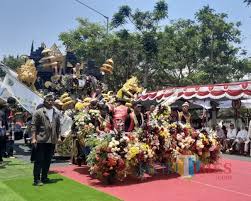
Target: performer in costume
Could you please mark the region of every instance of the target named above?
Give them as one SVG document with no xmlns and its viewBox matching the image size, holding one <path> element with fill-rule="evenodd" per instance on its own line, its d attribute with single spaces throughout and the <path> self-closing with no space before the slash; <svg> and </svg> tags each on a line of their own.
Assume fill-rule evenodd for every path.
<svg viewBox="0 0 251 201">
<path fill-rule="evenodd" d="M 77 79 L 80 79 L 81 73 L 81 64 L 80 63 L 76 63 L 75 67 L 73 68 L 73 72 Z"/>
<path fill-rule="evenodd" d="M 99 133 L 104 132 L 108 132 L 112 130 L 112 120 L 109 108 L 108 106 L 104 104 L 105 105 L 100 106 L 101 115 L 98 118 L 99 126 L 97 128 L 97 132 Z"/>
<path fill-rule="evenodd" d="M 142 109 L 142 105 L 139 103 L 134 103 L 133 106 L 133 112 L 131 112 L 126 121 L 125 126 L 125 131 L 130 132 L 134 130 L 136 128 L 143 128 L 145 124 L 144 123 L 144 117 L 141 111 Z"/>
<path fill-rule="evenodd" d="M 188 111 L 189 107 L 189 103 L 187 102 L 185 102 L 182 106 L 182 111 L 180 112 L 178 112 L 178 121 L 184 124 L 191 124 L 191 115 Z"/>
<path fill-rule="evenodd" d="M 155 105 L 151 105 L 149 109 L 150 110 L 145 113 L 145 118 L 147 126 L 148 128 L 151 120 L 151 117 L 155 109 Z"/>
<path fill-rule="evenodd" d="M 127 105 L 131 105 L 131 103 L 136 97 L 137 99 L 138 94 L 142 92 L 143 90 L 143 88 L 139 87 L 138 79 L 137 78 L 133 76 L 133 77 L 126 81 L 126 82 L 123 86 L 117 93 L 117 97 L 119 98 L 123 98 L 127 103 Z"/>
<path fill-rule="evenodd" d="M 125 122 L 130 112 L 130 110 L 126 105 L 125 107 L 126 101 L 120 98 L 117 98 L 117 105 L 114 109 L 113 116 L 114 129 L 118 129 L 117 130 L 120 128 L 124 130 L 124 128 Z M 123 127 L 120 127 L 121 126 Z"/>
</svg>

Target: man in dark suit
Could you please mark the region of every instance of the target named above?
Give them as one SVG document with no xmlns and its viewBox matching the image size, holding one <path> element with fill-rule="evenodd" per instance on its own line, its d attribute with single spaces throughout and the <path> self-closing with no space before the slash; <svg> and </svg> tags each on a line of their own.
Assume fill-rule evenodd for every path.
<svg viewBox="0 0 251 201">
<path fill-rule="evenodd" d="M 52 157 L 55 149 L 55 145 L 60 137 L 60 120 L 58 115 L 53 107 L 54 98 L 52 94 L 49 94 L 44 97 L 44 102 L 42 107 L 34 112 L 32 120 L 32 140 L 34 159 L 34 167 L 33 171 L 34 179 L 34 186 L 40 186 L 44 183 L 48 183 L 50 181 L 48 177 L 48 173 Z"/>
<path fill-rule="evenodd" d="M 0 104 L 0 165 L 3 161 L 3 158 L 2 157 L 4 156 L 6 149 L 6 130 L 8 130 L 7 112 L 7 109 L 5 103 L 1 101 Z"/>
</svg>

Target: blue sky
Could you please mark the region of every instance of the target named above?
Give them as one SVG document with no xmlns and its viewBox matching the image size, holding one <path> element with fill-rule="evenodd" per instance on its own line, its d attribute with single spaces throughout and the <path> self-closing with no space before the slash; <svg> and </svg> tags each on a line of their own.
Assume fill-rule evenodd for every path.
<svg viewBox="0 0 251 201">
<path fill-rule="evenodd" d="M 80 17 L 88 18 L 91 22 L 99 22 L 105 25 L 105 19 L 87 8 L 79 4 L 73 0 L 0 0 L 0 59 L 5 55 L 29 54 L 31 43 L 33 39 L 35 42 L 35 47 L 39 46 L 43 41 L 48 46 L 50 46 L 55 42 L 60 45 L 58 38 L 59 33 L 75 28 L 77 25 L 75 18 Z M 248 55 L 251 56 L 251 7 L 246 7 L 242 0 L 168 0 L 169 10 L 169 19 L 165 20 L 162 24 L 166 24 L 173 20 L 181 18 L 185 18 L 194 19 L 194 13 L 199 9 L 208 4 L 218 12 L 226 12 L 229 16 L 229 20 L 234 22 L 241 21 L 242 23 L 241 29 L 242 33 L 242 46 L 248 51 Z M 156 1 L 152 0 L 81 0 L 81 1 L 98 10 L 107 16 L 111 18 L 113 14 L 117 11 L 120 5 L 126 4 L 133 8 L 138 8 L 141 10 L 152 10 Z"/>
</svg>

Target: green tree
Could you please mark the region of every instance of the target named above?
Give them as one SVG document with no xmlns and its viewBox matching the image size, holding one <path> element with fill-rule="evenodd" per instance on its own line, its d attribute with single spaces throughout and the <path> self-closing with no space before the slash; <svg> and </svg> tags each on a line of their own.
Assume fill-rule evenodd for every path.
<svg viewBox="0 0 251 201">
<path fill-rule="evenodd" d="M 151 74 L 156 71 L 156 67 L 155 63 L 157 56 L 158 51 L 158 47 L 157 43 L 158 43 L 157 33 L 160 29 L 159 25 L 160 21 L 168 16 L 168 6 L 164 0 L 159 0 L 156 4 L 152 12 L 148 11 L 143 12 L 138 9 L 134 11 L 127 5 L 121 6 L 118 12 L 114 14 L 112 20 L 111 24 L 113 28 L 118 28 L 130 23 L 134 26 L 140 42 L 142 46 L 142 50 L 143 54 L 141 63 L 138 66 L 141 73 L 141 78 L 143 78 L 143 82 L 145 87 L 149 86 L 148 85 L 149 77 L 151 77 Z"/>
<path fill-rule="evenodd" d="M 77 18 L 79 25 L 76 29 L 66 32 L 61 33 L 59 37 L 65 46 L 73 51 L 77 55 L 78 59 L 86 60 L 90 58 L 95 59 L 98 66 L 100 66 L 104 63 L 106 59 L 111 58 L 114 60 L 114 64 L 113 75 L 105 75 L 105 81 L 108 85 L 111 90 L 117 90 L 129 77 L 137 72 L 137 67 L 141 60 L 140 56 L 142 48 L 137 34 L 131 34 L 124 30 L 119 31 L 115 33 L 110 32 L 108 36 L 106 33 L 104 27 L 98 24 L 90 22 L 86 19 Z"/>
<path fill-rule="evenodd" d="M 251 4 L 251 0 L 244 0 L 244 4 L 245 2 L 249 7 Z"/>
<path fill-rule="evenodd" d="M 87 20 L 88 19 L 77 18 L 78 23 L 79 25 L 76 29 L 61 33 L 59 36 L 59 38 L 67 48 L 74 52 L 79 59 L 81 59 L 85 60 L 90 58 L 94 59 L 99 63 L 103 62 L 105 58 L 106 48 L 104 43 L 107 36 L 106 35 L 106 31 L 104 27 L 97 23 L 92 23 Z"/>
<path fill-rule="evenodd" d="M 158 63 L 160 67 L 154 78 L 156 81 L 156 85 L 170 85 L 170 84 L 178 86 L 181 85 L 192 84 L 194 79 L 197 80 L 195 76 L 198 76 L 199 51 L 199 44 L 201 44 L 201 39 L 199 36 L 198 26 L 193 21 L 189 20 L 179 20 L 176 22 L 174 22 L 170 25 L 165 27 L 165 30 L 159 34 L 159 39 L 160 38 L 158 46 L 159 46 Z"/>
<path fill-rule="evenodd" d="M 226 82 L 236 80 L 240 80 L 246 73 L 250 72 L 250 67 L 245 57 L 246 52 L 240 48 L 241 36 L 239 29 L 240 23 L 236 23 L 228 22 L 227 14 L 221 13 L 217 13 L 208 6 L 204 7 L 196 13 L 194 21 L 181 19 L 163 27 L 159 27 L 159 21 L 167 16 L 167 4 L 163 1 L 159 1 L 152 12 L 148 11 L 144 12 L 137 10 L 133 12 L 129 6 L 122 6 L 117 13 L 114 14 L 111 25 L 116 28 L 116 32 L 111 32 L 107 35 L 103 26 L 83 19 L 78 19 L 79 25 L 76 29 L 66 32 L 61 33 L 59 37 L 68 48 L 72 49 L 79 59 L 85 59 L 92 58 L 96 60 L 98 65 L 102 65 L 105 60 L 112 57 L 114 61 L 113 75 L 105 76 L 105 81 L 111 89 L 116 90 L 132 75 L 136 75 L 144 82 L 144 86 L 150 89 L 155 89 L 170 85 L 175 86 L 198 84 L 205 84 L 217 82 Z M 134 31 L 129 31 L 121 27 L 127 23 L 131 23 L 136 27 Z"/>
<path fill-rule="evenodd" d="M 25 63 L 26 59 L 27 58 L 20 56 L 16 56 L 11 55 L 7 56 L 4 56 L 3 60 L 2 61 L 3 65 L 4 64 L 13 70 L 15 70 L 19 67 Z M 3 77 L 5 74 L 1 69 L 0 76 L 1 77 Z"/>
<path fill-rule="evenodd" d="M 2 59 L 2 63 L 3 63 L 7 66 L 14 70 L 15 70 L 19 67 L 25 63 L 26 59 L 25 57 L 19 56 L 15 56 L 17 57 L 10 55 L 8 56 L 4 56 L 3 61 Z"/>
<path fill-rule="evenodd" d="M 201 61 L 200 64 L 200 70 L 204 72 L 206 76 L 204 80 L 209 83 L 218 82 L 225 82 L 242 77 L 243 73 L 242 69 L 245 67 L 243 62 L 239 59 L 239 54 L 242 53 L 240 48 L 241 38 L 240 40 L 241 34 L 239 27 L 242 24 L 239 22 L 235 23 L 227 22 L 227 14 L 223 13 L 215 13 L 215 11 L 208 6 L 205 6 L 204 8 L 198 11 L 195 15 L 198 22 L 199 29 L 201 40 L 200 49 L 200 53 L 199 51 Z M 242 54 L 245 54 L 244 50 Z"/>
<path fill-rule="evenodd" d="M 241 34 L 239 30 L 240 23 L 227 22 L 227 15 L 223 13 L 215 13 L 215 11 L 207 6 L 206 6 L 195 14 L 196 21 L 186 20 L 179 20 L 165 27 L 164 32 L 159 33 L 161 39 L 159 41 L 159 50 L 158 59 L 160 70 L 155 78 L 156 84 L 165 85 L 178 85 L 176 86 L 195 84 L 203 84 L 225 82 L 236 80 L 240 80 L 249 70 L 246 59 L 241 59 L 245 56 L 246 52 L 239 47 Z"/>
<path fill-rule="evenodd" d="M 139 41 L 139 36 L 136 34 L 129 34 L 126 30 L 122 30 L 118 32 L 110 35 L 108 40 L 107 41 L 109 47 L 107 52 L 109 56 L 113 58 L 114 62 L 114 66 L 113 73 L 112 75 L 105 76 L 106 80 L 106 82 L 110 88 L 115 89 L 115 90 L 121 87 L 125 82 L 125 81 L 133 75 L 138 75 L 139 70 L 138 67 L 140 63 L 142 60 L 142 55 L 141 51 L 142 49 L 142 45 Z"/>
</svg>

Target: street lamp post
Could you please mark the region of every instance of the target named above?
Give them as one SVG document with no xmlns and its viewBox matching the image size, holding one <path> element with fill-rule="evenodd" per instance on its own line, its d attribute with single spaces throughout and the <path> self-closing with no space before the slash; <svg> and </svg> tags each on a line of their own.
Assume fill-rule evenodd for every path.
<svg viewBox="0 0 251 201">
<path fill-rule="evenodd" d="M 109 28 L 109 17 L 106 16 L 100 12 L 93 8 L 78 0 L 74 0 L 77 2 L 80 4 L 81 4 L 95 12 L 102 16 L 106 19 L 106 21 L 107 25 L 106 23 L 107 27 L 106 28 L 107 30 L 106 31 L 108 36 Z"/>
</svg>

